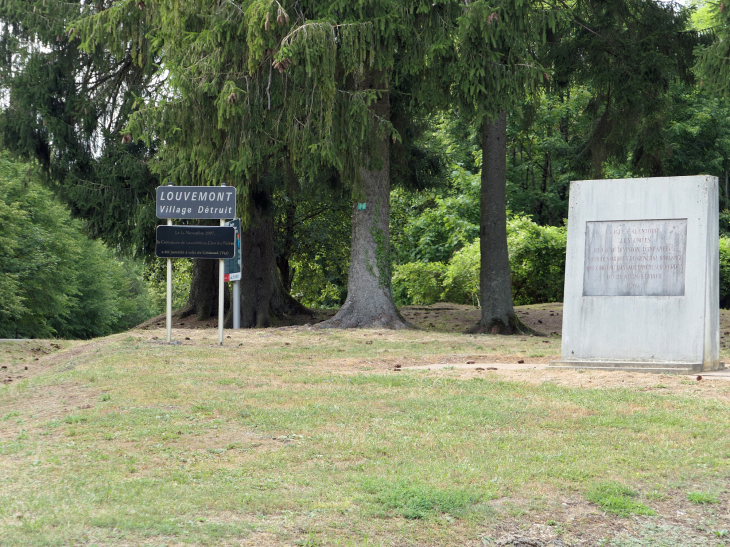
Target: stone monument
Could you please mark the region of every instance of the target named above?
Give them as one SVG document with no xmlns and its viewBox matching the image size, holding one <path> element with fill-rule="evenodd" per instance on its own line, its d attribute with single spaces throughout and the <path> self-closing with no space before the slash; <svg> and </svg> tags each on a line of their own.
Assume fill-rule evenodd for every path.
<svg viewBox="0 0 730 547">
<path fill-rule="evenodd" d="M 615 368 L 648 372 L 689 373 L 725 368 L 719 361 L 719 252 L 718 184 L 716 177 L 703 176 L 575 181 L 571 183 L 569 209 L 562 344 L 562 360 L 551 365 L 576 368 Z"/>
</svg>

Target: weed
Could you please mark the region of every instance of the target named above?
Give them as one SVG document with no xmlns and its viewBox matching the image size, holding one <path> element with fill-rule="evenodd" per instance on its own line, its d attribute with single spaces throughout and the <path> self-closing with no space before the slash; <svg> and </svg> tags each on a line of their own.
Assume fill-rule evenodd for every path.
<svg viewBox="0 0 730 547">
<path fill-rule="evenodd" d="M 624 517 L 628 517 L 632 515 L 654 515 L 655 513 L 652 509 L 632 499 L 638 496 L 637 492 L 617 482 L 599 483 L 588 491 L 586 497 L 587 500 L 601 507 L 604 511 Z"/>
<path fill-rule="evenodd" d="M 695 504 L 713 504 L 721 502 L 717 495 L 706 492 L 696 491 L 694 492 L 689 492 L 687 495 L 687 499 L 691 502 Z"/>
<path fill-rule="evenodd" d="M 484 495 L 471 489 L 447 488 L 438 488 L 422 484 L 380 484 L 375 486 L 376 499 L 385 509 L 394 511 L 398 514 L 408 519 L 424 519 L 442 513 L 457 517 L 463 516 L 468 508 L 482 501 Z M 374 486 L 370 486 L 371 491 Z"/>
</svg>

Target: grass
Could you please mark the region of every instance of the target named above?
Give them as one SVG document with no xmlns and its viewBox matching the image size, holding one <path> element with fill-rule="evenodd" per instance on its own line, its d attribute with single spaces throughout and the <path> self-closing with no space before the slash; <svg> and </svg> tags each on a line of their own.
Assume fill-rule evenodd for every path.
<svg viewBox="0 0 730 547">
<path fill-rule="evenodd" d="M 610 482 L 597 484 L 587 492 L 586 498 L 591 502 L 601 507 L 605 511 L 623 517 L 628 517 L 632 515 L 639 515 L 652 516 L 656 514 L 652 509 L 634 499 L 638 496 L 637 492 L 617 482 Z"/>
<path fill-rule="evenodd" d="M 264 545 L 374 545 L 415 544 L 465 545 L 513 523 L 569 521 L 560 501 L 592 502 L 614 515 L 650 515 L 678 485 L 689 484 L 710 492 L 730 474 L 730 455 L 725 438 L 730 421 L 726 400 L 694 395 L 695 384 L 684 394 L 633 387 L 592 389 L 506 380 L 496 374 L 465 378 L 459 370 L 393 372 L 393 366 L 437 362 L 453 356 L 524 356 L 530 346 L 511 339 L 416 332 L 318 332 L 302 328 L 234 333 L 223 348 L 217 347 L 217 332 L 199 332 L 183 345 L 168 346 L 149 341 L 149 333 L 111 337 L 49 356 L 44 370 L 0 389 L 0 544 L 6 545 Z M 543 353 L 557 355 L 560 346 L 544 344 Z M 646 500 L 638 492 L 661 492 Z M 680 381 L 661 380 L 674 390 Z"/>
<path fill-rule="evenodd" d="M 713 504 L 720 503 L 720 499 L 716 494 L 707 492 L 702 492 L 696 491 L 694 492 L 690 492 L 686 495 L 688 500 L 695 504 Z"/>
</svg>

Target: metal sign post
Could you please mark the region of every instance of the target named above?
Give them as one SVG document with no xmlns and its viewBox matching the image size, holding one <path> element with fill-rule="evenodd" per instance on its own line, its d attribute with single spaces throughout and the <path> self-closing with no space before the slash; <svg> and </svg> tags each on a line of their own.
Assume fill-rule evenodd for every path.
<svg viewBox="0 0 730 547">
<path fill-rule="evenodd" d="M 224 318 L 224 263 L 225 261 L 222 257 L 219 261 L 219 301 L 218 312 L 219 334 L 219 346 L 223 346 Z M 223 218 L 220 222 L 221 227 L 224 227 L 226 222 Z"/>
<path fill-rule="evenodd" d="M 201 187 L 195 186 L 175 187 L 171 185 L 157 187 L 156 213 L 158 218 L 167 219 L 167 226 L 158 226 L 156 232 L 156 257 L 167 259 L 167 290 L 166 313 L 167 343 L 171 343 L 172 316 L 172 268 L 171 259 L 176 257 L 214 259 L 219 259 L 219 345 L 223 345 L 224 311 L 224 263 L 226 258 L 234 258 L 234 247 L 237 243 L 234 229 L 225 226 L 225 219 L 235 218 L 236 210 L 236 189 L 223 184 L 219 187 Z M 220 227 L 182 226 L 174 228 L 171 221 L 175 219 L 220 219 Z M 234 300 L 238 304 L 239 296 Z"/>
<path fill-rule="evenodd" d="M 172 259 L 167 257 L 167 284 L 166 307 L 166 319 L 167 339 L 168 345 L 171 341 L 172 315 Z M 167 219 L 167 226 L 172 226 L 172 219 Z"/>
</svg>

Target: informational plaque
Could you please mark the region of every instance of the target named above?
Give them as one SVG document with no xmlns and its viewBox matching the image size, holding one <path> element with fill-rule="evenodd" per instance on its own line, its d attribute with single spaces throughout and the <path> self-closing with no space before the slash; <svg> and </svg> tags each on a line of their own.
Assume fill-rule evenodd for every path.
<svg viewBox="0 0 730 547">
<path fill-rule="evenodd" d="M 235 229 L 230 226 L 158 226 L 156 232 L 156 240 L 155 255 L 160 258 L 183 258 L 222 259 L 233 258 L 235 254 Z"/>
<path fill-rule="evenodd" d="M 687 239 L 687 218 L 628 221 L 604 221 L 586 222 L 585 241 L 585 259 L 583 277 L 583 296 L 685 296 L 685 263 Z"/>
</svg>

